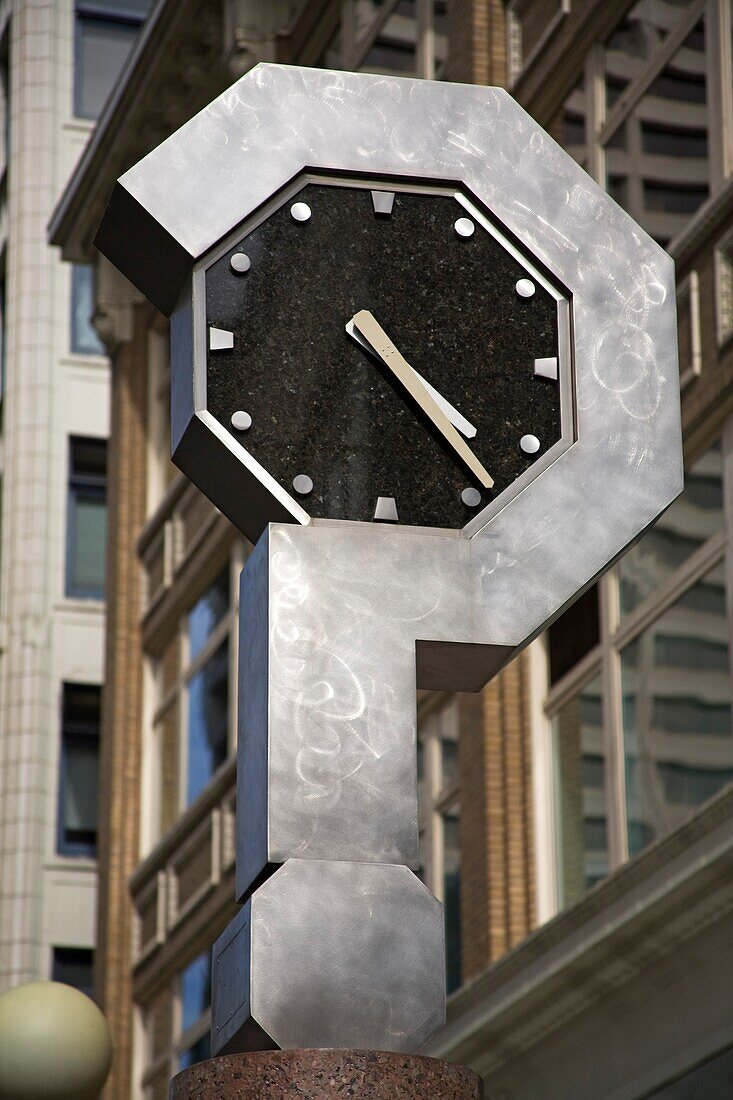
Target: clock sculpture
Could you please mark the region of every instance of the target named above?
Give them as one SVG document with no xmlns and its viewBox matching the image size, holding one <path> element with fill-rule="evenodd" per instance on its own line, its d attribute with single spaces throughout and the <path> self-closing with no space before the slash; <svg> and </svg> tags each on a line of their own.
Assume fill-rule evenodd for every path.
<svg viewBox="0 0 733 1100">
<path fill-rule="evenodd" d="M 100 248 L 172 321 L 172 444 L 174 461 L 256 545 L 243 572 L 240 603 L 237 888 L 240 914 L 214 947 L 213 1051 L 263 1047 L 369 1047 L 410 1052 L 423 1044 L 444 1019 L 442 909 L 418 878 L 415 687 L 477 690 L 621 554 L 681 491 L 682 474 L 673 263 L 670 259 L 503 90 L 260 64 L 118 180 L 97 239 Z"/>
</svg>

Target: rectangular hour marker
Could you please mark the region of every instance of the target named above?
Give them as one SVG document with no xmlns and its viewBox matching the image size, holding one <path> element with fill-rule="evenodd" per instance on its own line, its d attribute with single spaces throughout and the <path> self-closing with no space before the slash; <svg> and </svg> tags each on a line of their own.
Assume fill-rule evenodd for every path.
<svg viewBox="0 0 733 1100">
<path fill-rule="evenodd" d="M 372 190 L 371 195 L 375 214 L 382 215 L 391 215 L 393 207 L 395 195 L 393 192 L 385 192 Z"/>
<path fill-rule="evenodd" d="M 556 357 L 548 357 L 546 358 L 539 358 L 534 360 L 534 375 L 554 380 L 558 380 L 558 361 Z"/>
<path fill-rule="evenodd" d="M 209 350 L 225 350 L 234 348 L 234 336 L 233 332 L 209 326 Z"/>
</svg>

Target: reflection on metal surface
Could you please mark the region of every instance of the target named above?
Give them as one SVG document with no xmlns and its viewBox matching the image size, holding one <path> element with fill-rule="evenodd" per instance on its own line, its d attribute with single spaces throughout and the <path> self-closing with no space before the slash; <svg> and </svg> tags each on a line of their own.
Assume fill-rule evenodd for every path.
<svg viewBox="0 0 733 1100">
<path fill-rule="evenodd" d="M 234 334 L 230 331 L 213 327 L 209 327 L 209 347 L 211 351 L 232 349 L 234 346 Z"/>
<path fill-rule="evenodd" d="M 536 289 L 535 284 L 529 279 L 519 279 L 516 284 L 516 292 L 521 297 L 528 298 L 534 296 Z"/>
<path fill-rule="evenodd" d="M 461 494 L 461 498 L 464 504 L 468 507 L 477 507 L 481 502 L 481 495 L 478 490 L 472 487 L 466 487 Z"/>
<path fill-rule="evenodd" d="M 394 192 L 389 192 L 372 190 L 371 195 L 375 214 L 382 215 L 389 215 L 392 213 L 395 196 Z"/>
<path fill-rule="evenodd" d="M 408 364 L 410 369 L 453 425 L 467 438 L 474 438 L 477 433 L 476 427 L 436 390 L 415 368 Z M 381 357 L 356 328 L 352 317 L 346 324 L 345 330 L 363 349 L 381 361 Z"/>
<path fill-rule="evenodd" d="M 214 995 L 212 1010 L 212 1053 L 231 1052 L 263 1045 L 267 1037 L 282 1048 L 324 1047 L 416 1051 L 445 1020 L 445 956 L 442 906 L 408 868 L 390 865 L 293 859 L 277 871 L 256 893 L 213 947 Z"/>
<path fill-rule="evenodd" d="M 300 495 L 308 495 L 313 489 L 313 481 L 308 475 L 300 474 L 293 479 L 293 490 Z"/>
<path fill-rule="evenodd" d="M 240 274 L 248 271 L 251 266 L 251 262 L 249 256 L 242 252 L 238 252 L 233 254 L 230 260 L 230 265 L 233 271 Z"/>
<path fill-rule="evenodd" d="M 475 230 L 475 224 L 469 218 L 460 218 L 455 221 L 454 227 L 457 234 L 462 237 L 468 237 L 472 236 Z"/>
<path fill-rule="evenodd" d="M 240 410 L 234 413 L 231 418 L 232 427 L 239 431 L 247 431 L 252 425 L 252 418 L 246 411 Z"/>
<path fill-rule="evenodd" d="M 375 522 L 395 523 L 399 522 L 398 513 L 396 503 L 393 497 L 385 497 L 379 496 L 375 507 L 374 518 Z"/>
<path fill-rule="evenodd" d="M 553 380 L 558 380 L 558 360 L 554 357 L 547 357 L 545 358 L 539 358 L 534 360 L 534 375 Z"/>
<path fill-rule="evenodd" d="M 311 210 L 307 203 L 301 202 L 295 202 L 291 208 L 291 214 L 294 220 L 300 222 L 304 222 L 310 219 L 311 215 Z"/>
<path fill-rule="evenodd" d="M 414 371 L 381 327 L 369 310 L 362 310 L 352 318 L 355 327 L 374 350 L 385 365 L 427 416 L 449 444 L 484 487 L 491 488 L 494 483 L 490 475 L 457 432 L 448 418 L 416 376 Z"/>
<path fill-rule="evenodd" d="M 538 438 L 531 434 L 525 434 L 520 440 L 520 448 L 527 454 L 535 454 L 540 448 L 540 442 Z"/>
</svg>

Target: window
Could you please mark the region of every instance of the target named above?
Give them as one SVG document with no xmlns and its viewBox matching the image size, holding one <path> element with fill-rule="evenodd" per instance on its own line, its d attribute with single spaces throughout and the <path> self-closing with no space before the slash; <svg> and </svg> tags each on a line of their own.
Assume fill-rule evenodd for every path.
<svg viewBox="0 0 733 1100">
<path fill-rule="evenodd" d="M 559 824 L 556 836 L 560 905 L 570 904 L 609 872 L 605 782 L 607 767 L 603 734 L 601 678 L 596 677 L 574 693 L 557 710 L 552 719 L 552 729 L 555 770 L 556 818 Z"/>
<path fill-rule="evenodd" d="M 69 985 L 90 997 L 93 995 L 93 982 L 92 982 L 94 953 L 92 949 L 87 948 L 69 947 L 58 946 L 53 948 L 51 980 Z"/>
<path fill-rule="evenodd" d="M 447 59 L 447 0 L 356 0 L 355 4 L 348 0 L 342 5 L 340 27 L 326 48 L 321 62 L 326 67 L 405 76 L 418 76 L 429 79 L 442 77 Z"/>
<path fill-rule="evenodd" d="M 236 601 L 233 597 L 240 564 L 239 551 L 235 568 L 227 563 L 178 623 L 178 627 L 152 665 L 152 684 L 154 695 L 152 722 L 154 741 L 151 765 L 156 774 L 153 785 L 159 799 L 152 816 L 151 841 L 155 839 L 173 824 L 182 810 L 200 795 L 229 753 L 233 727 L 233 694 L 229 689 L 232 663 L 235 651 Z"/>
<path fill-rule="evenodd" d="M 426 713 L 420 720 L 418 747 L 418 796 L 420 839 L 420 877 L 444 905 L 446 937 L 446 978 L 448 993 L 459 987 L 461 974 L 460 923 L 460 804 L 458 743 L 459 723 L 458 700 L 454 697 Z"/>
<path fill-rule="evenodd" d="M 57 848 L 60 854 L 95 858 L 97 847 L 99 746 L 101 690 L 97 685 L 63 684 L 58 817 Z"/>
<path fill-rule="evenodd" d="M 98 355 L 105 355 L 104 346 L 91 322 L 94 305 L 94 292 L 93 288 L 94 272 L 93 266 L 89 264 L 73 264 L 71 276 L 71 350 L 76 353 Z"/>
<path fill-rule="evenodd" d="M 104 599 L 105 571 L 106 522 L 106 440 L 84 437 L 71 437 L 69 450 L 68 514 L 67 521 L 66 596 Z"/>
<path fill-rule="evenodd" d="M 727 342 L 733 333 L 733 231 L 729 231 L 716 245 L 715 252 L 716 319 L 717 339 L 719 347 Z"/>
<path fill-rule="evenodd" d="M 733 425 L 687 469 L 684 492 L 652 528 L 597 585 L 601 615 L 585 613 L 585 626 L 569 617 L 582 599 L 548 631 L 548 694 L 545 706 L 552 741 L 557 899 L 562 906 L 573 902 L 612 868 L 681 825 L 703 803 L 733 780 L 733 735 L 730 622 L 727 611 L 726 533 L 733 517 L 726 514 L 726 467 L 733 452 Z"/>
<path fill-rule="evenodd" d="M 194 960 L 180 975 L 178 986 L 178 1018 L 176 1050 L 178 1063 L 177 1070 L 182 1070 L 210 1057 L 211 954 L 207 951 Z"/>
<path fill-rule="evenodd" d="M 75 21 L 74 115 L 81 118 L 96 119 L 108 97 L 126 60 L 150 5 L 150 0 L 81 0 L 76 4 Z"/>
</svg>

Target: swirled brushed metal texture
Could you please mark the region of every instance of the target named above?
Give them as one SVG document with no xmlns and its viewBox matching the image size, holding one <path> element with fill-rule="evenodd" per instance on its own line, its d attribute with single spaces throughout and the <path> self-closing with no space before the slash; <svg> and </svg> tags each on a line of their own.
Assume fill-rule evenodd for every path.
<svg viewBox="0 0 733 1100">
<path fill-rule="evenodd" d="M 523 599 L 535 609 L 561 603 L 602 569 L 666 507 L 681 489 L 682 479 L 673 264 L 669 258 L 502 89 L 259 64 L 122 177 L 100 229 L 99 246 L 161 308 L 168 310 L 183 290 L 173 334 L 173 436 L 176 459 L 210 497 L 254 540 L 271 520 L 308 521 L 301 505 L 254 467 L 246 451 L 205 412 L 204 332 L 196 332 L 191 271 L 202 256 L 304 168 L 459 181 L 565 286 L 572 299 L 577 442 L 485 526 L 489 513 L 479 514 L 463 533 L 490 538 L 494 550 L 481 565 L 487 581 L 505 591 L 502 607 L 514 614 L 505 586 L 523 583 Z M 552 585 L 546 585 L 547 554 L 553 554 Z"/>
<path fill-rule="evenodd" d="M 315 1047 L 375 1048 L 390 1051 L 416 1051 L 443 1024 L 445 1011 L 445 960 L 443 907 L 411 871 L 402 866 L 290 859 L 257 891 L 213 948 L 214 998 L 212 1009 L 212 1044 L 214 1053 L 253 1049 L 268 1045 L 268 1039 L 282 1048 Z"/>
</svg>

